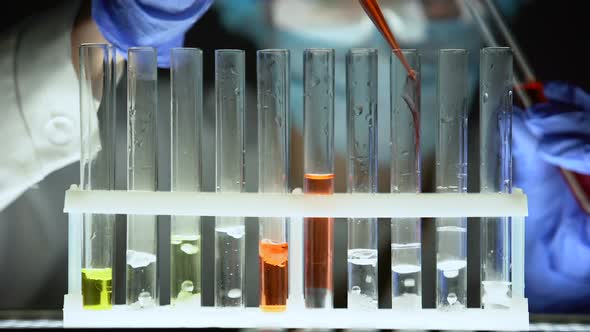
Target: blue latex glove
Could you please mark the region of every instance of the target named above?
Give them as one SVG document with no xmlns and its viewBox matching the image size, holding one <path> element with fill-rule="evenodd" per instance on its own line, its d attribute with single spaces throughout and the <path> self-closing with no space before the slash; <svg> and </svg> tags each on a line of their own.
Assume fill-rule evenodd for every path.
<svg viewBox="0 0 590 332">
<path fill-rule="evenodd" d="M 545 85 L 545 94 L 549 101 L 532 107 L 525 111 L 515 108 L 513 118 L 513 141 L 514 185 L 523 189 L 528 196 L 529 210 L 526 227 L 525 293 L 528 299 L 531 312 L 590 312 L 590 217 L 579 206 L 561 173 L 559 167 L 590 175 L 590 95 L 578 88 L 561 83 L 550 83 Z"/>
<path fill-rule="evenodd" d="M 168 68 L 170 60 L 170 49 L 183 46 L 185 32 L 208 10 L 214 0 L 92 0 L 92 16 L 106 40 L 126 57 L 128 48 L 136 46 L 151 46 L 157 48 L 158 66 Z"/>
</svg>

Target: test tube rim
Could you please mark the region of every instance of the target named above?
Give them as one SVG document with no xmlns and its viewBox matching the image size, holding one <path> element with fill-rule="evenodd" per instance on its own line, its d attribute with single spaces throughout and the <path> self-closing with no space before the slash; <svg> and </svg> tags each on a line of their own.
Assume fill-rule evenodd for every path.
<svg viewBox="0 0 590 332">
<path fill-rule="evenodd" d="M 439 50 L 439 54 L 464 54 L 466 55 L 470 52 L 466 49 L 462 48 L 449 48 L 447 49 L 441 49 Z"/>
<path fill-rule="evenodd" d="M 391 54 L 392 56 L 396 56 L 396 52 L 400 51 L 401 52 L 405 55 L 408 54 L 414 55 L 414 54 L 419 56 L 420 55 L 421 55 L 418 49 L 414 48 L 401 48 L 399 49 L 392 49 Z"/>
<path fill-rule="evenodd" d="M 128 49 L 128 53 L 131 52 L 139 52 L 146 51 L 155 52 L 156 50 L 156 48 L 149 46 L 135 46 L 133 47 L 129 47 Z"/>
<path fill-rule="evenodd" d="M 90 42 L 92 43 L 81 43 L 79 47 L 81 49 L 92 49 L 96 48 L 105 49 L 114 49 L 114 46 L 110 44 L 106 43 Z"/>
<path fill-rule="evenodd" d="M 170 51 L 171 54 L 174 54 L 178 52 L 185 53 L 190 53 L 201 54 L 203 53 L 202 49 L 193 47 L 172 47 Z"/>
<path fill-rule="evenodd" d="M 333 48 L 306 48 L 304 51 L 305 54 L 312 53 L 324 53 L 333 54 L 335 53 L 335 49 Z"/>
<path fill-rule="evenodd" d="M 216 49 L 215 52 L 215 54 L 229 53 L 240 54 L 244 54 L 245 52 L 244 50 L 240 49 Z"/>
<path fill-rule="evenodd" d="M 379 51 L 375 48 L 368 48 L 357 47 L 353 48 L 350 48 L 347 53 L 351 55 L 357 55 L 374 54 L 378 52 Z"/>
<path fill-rule="evenodd" d="M 290 53 L 290 51 L 289 49 L 279 48 L 270 48 L 266 49 L 263 49 L 257 50 L 257 53 L 260 54 L 286 54 Z"/>
<path fill-rule="evenodd" d="M 512 53 L 512 49 L 509 47 L 501 46 L 494 46 L 492 47 L 485 47 L 481 49 L 481 54 L 495 54 Z"/>
</svg>

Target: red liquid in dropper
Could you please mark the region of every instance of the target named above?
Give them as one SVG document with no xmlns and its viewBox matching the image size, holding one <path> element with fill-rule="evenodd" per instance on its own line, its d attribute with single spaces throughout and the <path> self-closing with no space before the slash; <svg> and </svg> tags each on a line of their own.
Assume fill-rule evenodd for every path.
<svg viewBox="0 0 590 332">
<path fill-rule="evenodd" d="M 376 0 L 359 0 L 361 5 L 369 17 L 385 39 L 402 63 L 408 72 L 408 74 L 414 81 L 416 78 L 416 73 L 412 69 L 401 51 L 401 49 L 389 27 L 378 4 Z"/>
</svg>

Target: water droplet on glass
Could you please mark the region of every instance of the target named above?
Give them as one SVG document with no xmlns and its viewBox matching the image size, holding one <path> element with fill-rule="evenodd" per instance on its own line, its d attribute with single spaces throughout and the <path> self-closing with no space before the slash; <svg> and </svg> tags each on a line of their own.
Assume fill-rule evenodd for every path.
<svg viewBox="0 0 590 332">
<path fill-rule="evenodd" d="M 237 298 L 241 297 L 242 292 L 241 289 L 233 288 L 235 289 L 231 289 L 227 294 L 228 297 L 231 298 Z"/>
<path fill-rule="evenodd" d="M 486 91 L 483 95 L 483 102 L 486 103 L 488 101 L 489 97 L 488 93 Z"/>
<path fill-rule="evenodd" d="M 451 279 L 457 277 L 459 273 L 459 270 L 445 270 L 443 273 L 445 277 Z"/>
<path fill-rule="evenodd" d="M 181 245 L 180 250 L 189 255 L 193 255 L 199 252 L 199 248 L 197 246 L 187 243 Z"/>
<path fill-rule="evenodd" d="M 141 292 L 138 297 L 138 301 L 140 306 L 143 307 L 151 306 L 153 304 L 153 300 L 150 293 L 148 292 Z"/>
<path fill-rule="evenodd" d="M 458 298 L 457 299 L 457 295 L 454 293 L 449 293 L 447 297 L 447 300 L 450 305 L 452 305 L 456 303 Z"/>
<path fill-rule="evenodd" d="M 356 106 L 354 109 L 354 113 L 356 116 L 360 116 L 363 112 L 363 107 L 361 106 Z"/>
<path fill-rule="evenodd" d="M 192 281 L 190 280 L 186 280 L 182 282 L 181 286 L 181 290 L 185 292 L 189 292 L 192 293 L 194 289 L 194 285 Z"/>
</svg>

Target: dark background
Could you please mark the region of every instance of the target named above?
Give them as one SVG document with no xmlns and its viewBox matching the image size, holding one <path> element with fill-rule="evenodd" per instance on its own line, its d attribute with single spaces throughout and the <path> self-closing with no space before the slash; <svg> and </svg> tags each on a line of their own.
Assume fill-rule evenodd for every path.
<svg viewBox="0 0 590 332">
<path fill-rule="evenodd" d="M 587 40 L 588 27 L 586 14 L 587 0 L 560 1 L 536 0 L 528 3 L 511 22 L 511 26 L 537 75 L 542 80 L 557 80 L 568 81 L 589 91 Z M 241 36 L 232 35 L 220 25 L 218 14 L 212 9 L 187 34 L 185 46 L 198 47 L 204 51 L 204 72 L 205 86 L 213 86 L 213 50 L 221 48 L 235 48 L 247 50 L 246 63 L 246 78 L 248 87 L 255 86 L 255 44 Z M 433 222 L 427 219 L 423 223 L 423 303 L 425 307 L 434 307 L 434 234 Z M 389 220 L 380 220 L 379 226 L 380 240 L 380 277 L 380 307 L 391 306 L 390 289 L 391 279 L 389 241 Z M 19 1 L 10 3 L 11 7 L 0 12 L 0 32 L 6 34 L 8 28 L 32 14 L 53 7 L 56 2 L 44 1 Z M 479 272 L 478 223 L 469 223 L 469 255 L 468 259 L 470 306 L 478 306 L 478 280 Z M 32 304 L 30 308 L 43 309 L 61 309 L 62 299 L 54 294 L 64 294 L 67 289 L 67 274 L 65 265 L 62 276 L 57 276 L 51 296 Z M 257 283 L 257 254 L 255 246 L 247 251 L 248 288 L 247 301 L 249 306 L 257 305 Z M 337 263 L 333 274 L 346 274 L 345 255 L 346 243 L 336 242 L 335 259 Z M 115 281 L 124 281 L 124 236 L 118 238 L 118 257 Z M 160 107 L 168 107 L 169 90 L 166 69 L 160 72 Z M 212 277 L 204 267 L 203 282 L 203 296 L 204 304 L 212 305 Z M 336 283 L 335 307 L 346 307 L 346 280 L 342 279 Z M 162 216 L 160 225 L 161 243 L 169 243 L 165 237 L 169 228 L 168 218 Z M 248 223 L 246 242 L 254 242 L 258 232 L 256 223 Z M 479 186 L 474 169 L 470 169 L 470 191 L 475 191 Z M 212 237 L 203 236 L 203 252 L 211 252 L 213 248 Z M 161 272 L 162 298 L 167 298 L 168 278 Z M 119 91 L 120 111 L 125 109 L 125 87 L 121 86 Z M 203 225 L 203 234 L 213 234 L 212 221 L 206 219 Z M 124 293 L 120 287 L 124 283 L 118 282 L 116 303 L 124 303 Z M 169 182 L 166 176 L 160 176 L 160 190 L 169 190 Z M 336 234 L 346 234 L 346 223 L 336 222 Z M 470 149 L 470 165 L 478 165 L 476 150 Z M 471 129 L 470 147 L 477 147 L 477 135 Z M 473 112 L 469 122 L 472 129 L 478 122 L 477 112 Z M 120 189 L 124 188 L 124 172 L 117 172 Z M 119 235 L 125 233 L 124 217 L 118 224 Z M 166 128 L 167 118 L 161 111 L 160 128 Z M 204 257 L 203 266 L 212 266 L 214 258 Z M 168 248 L 161 246 L 160 257 L 169 257 Z M 160 271 L 166 271 L 167 259 L 161 259 Z M 119 123 L 125 124 L 125 112 L 119 112 Z M 124 151 L 120 152 L 118 159 L 124 164 Z M 213 114 L 204 114 L 211 122 Z M 159 151 L 167 151 L 163 142 Z M 206 190 L 212 183 L 205 183 Z M 0 267 L 0 273 L 8 273 Z M 159 162 L 168 164 L 167 159 Z M 160 167 L 161 172 L 165 172 L 165 168 Z M 159 153 L 166 157 L 167 153 Z"/>
</svg>

